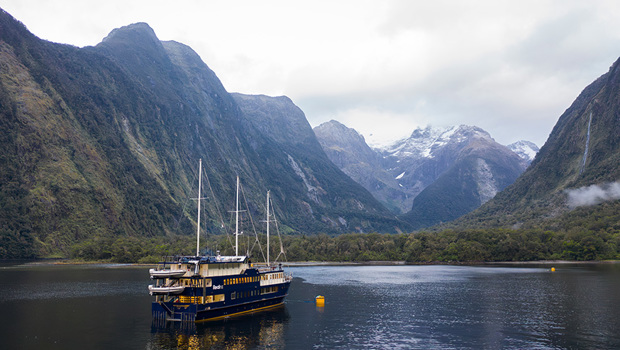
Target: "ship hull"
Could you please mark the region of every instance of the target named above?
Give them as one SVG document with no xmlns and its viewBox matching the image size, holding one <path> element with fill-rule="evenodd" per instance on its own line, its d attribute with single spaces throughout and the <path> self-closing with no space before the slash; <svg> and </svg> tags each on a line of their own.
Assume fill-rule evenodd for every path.
<svg viewBox="0 0 620 350">
<path fill-rule="evenodd" d="M 225 302 L 206 304 L 198 304 L 171 302 L 152 302 L 152 314 L 153 318 L 159 320 L 183 322 L 203 322 L 214 321 L 229 318 L 276 308 L 283 305 L 287 294 L 288 284 L 285 289 L 282 289 L 282 293 L 266 298 L 259 298 L 252 300 L 246 300 L 233 303 L 229 302 Z"/>
</svg>

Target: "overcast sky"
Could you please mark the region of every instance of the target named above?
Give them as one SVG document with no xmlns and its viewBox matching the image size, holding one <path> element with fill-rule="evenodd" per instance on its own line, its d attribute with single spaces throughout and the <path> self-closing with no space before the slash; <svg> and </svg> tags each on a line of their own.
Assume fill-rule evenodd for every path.
<svg viewBox="0 0 620 350">
<path fill-rule="evenodd" d="M 114 28 L 137 22 L 147 22 L 161 40 L 174 40 L 191 46 L 215 72 L 228 91 L 250 94 L 287 95 L 303 110 L 313 127 L 333 118 L 357 130 L 372 143 L 408 136 L 416 127 L 432 126 L 439 127 L 462 124 L 475 125 L 487 130 L 499 143 L 506 144 L 523 139 L 542 145 L 559 117 L 585 87 L 608 70 L 610 65 L 620 56 L 620 1 L 499 1 L 329 0 L 236 1 L 182 0 L 114 0 L 98 1 L 76 0 L 2 0 L 0 6 L 26 25 L 36 35 L 47 40 L 81 46 L 96 45 Z"/>
</svg>

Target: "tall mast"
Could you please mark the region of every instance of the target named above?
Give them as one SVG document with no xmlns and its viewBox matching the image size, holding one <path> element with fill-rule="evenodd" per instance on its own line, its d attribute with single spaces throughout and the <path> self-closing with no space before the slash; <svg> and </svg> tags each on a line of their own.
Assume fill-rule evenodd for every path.
<svg viewBox="0 0 620 350">
<path fill-rule="evenodd" d="M 237 176 L 236 189 L 236 208 L 235 212 L 236 214 L 236 219 L 235 240 L 235 256 L 238 256 L 238 238 L 239 234 L 238 230 L 239 226 L 239 176 Z"/>
<path fill-rule="evenodd" d="M 199 163 L 199 177 L 198 198 L 197 196 L 198 203 L 197 230 L 197 241 L 196 252 L 196 256 L 199 256 L 200 238 L 200 225 L 201 203 L 201 181 L 202 161 L 200 158 Z"/>
<path fill-rule="evenodd" d="M 270 200 L 270 192 L 268 189 L 267 196 L 267 217 L 266 221 L 267 229 L 267 266 L 269 266 L 270 258 L 270 254 L 269 256 L 270 251 L 269 234 L 270 216 L 269 212 Z"/>
</svg>

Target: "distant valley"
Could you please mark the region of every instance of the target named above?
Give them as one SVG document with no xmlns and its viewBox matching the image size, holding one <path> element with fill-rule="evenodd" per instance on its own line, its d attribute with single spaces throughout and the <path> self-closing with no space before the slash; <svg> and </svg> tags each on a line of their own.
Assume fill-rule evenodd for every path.
<svg viewBox="0 0 620 350">
<path fill-rule="evenodd" d="M 348 175 L 363 186 L 387 207 L 401 216 L 416 228 L 421 228 L 452 220 L 479 207 L 516 179 L 532 161 L 538 149 L 534 143 L 523 141 L 507 146 L 500 145 L 485 131 L 477 127 L 464 125 L 441 129 L 428 127 L 414 130 L 411 136 L 384 147 L 372 149 L 365 143 L 364 138 L 355 131 L 336 121 L 330 121 L 314 128 L 315 133 L 325 152 L 335 164 Z"/>
</svg>

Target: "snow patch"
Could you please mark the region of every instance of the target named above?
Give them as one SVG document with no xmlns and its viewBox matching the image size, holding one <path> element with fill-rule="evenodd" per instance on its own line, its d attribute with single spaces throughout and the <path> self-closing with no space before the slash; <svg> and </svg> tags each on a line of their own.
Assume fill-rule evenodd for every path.
<svg viewBox="0 0 620 350">
<path fill-rule="evenodd" d="M 523 159 L 530 162 L 534 159 L 539 150 L 537 145 L 529 141 L 522 140 L 511 144 L 507 146 L 509 148 Z"/>
</svg>

